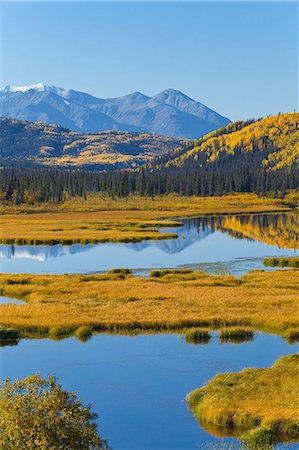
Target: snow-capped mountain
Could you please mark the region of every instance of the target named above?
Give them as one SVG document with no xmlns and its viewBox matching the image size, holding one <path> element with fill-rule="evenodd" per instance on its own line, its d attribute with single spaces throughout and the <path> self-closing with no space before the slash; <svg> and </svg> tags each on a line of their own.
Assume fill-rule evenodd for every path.
<svg viewBox="0 0 299 450">
<path fill-rule="evenodd" d="M 220 127 L 227 125 L 230 121 L 204 105 L 190 98 L 181 92 L 173 89 L 168 89 L 153 97 L 149 97 L 139 92 L 135 92 L 121 97 L 104 99 L 95 97 L 86 93 L 38 83 L 30 86 L 7 86 L 0 89 L 0 117 L 21 119 L 35 122 L 40 121 L 58 124 L 75 131 L 90 132 L 109 130 L 145 132 L 185 138 L 197 138 Z"/>
</svg>

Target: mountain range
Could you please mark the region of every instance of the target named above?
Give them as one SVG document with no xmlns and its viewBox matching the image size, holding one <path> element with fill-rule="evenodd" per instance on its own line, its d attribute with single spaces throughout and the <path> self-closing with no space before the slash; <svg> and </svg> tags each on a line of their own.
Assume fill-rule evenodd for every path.
<svg viewBox="0 0 299 450">
<path fill-rule="evenodd" d="M 201 103 L 194 100 L 178 90 L 168 89 L 152 97 L 147 96 L 139 92 L 115 98 L 98 98 L 83 92 L 38 83 L 34 85 L 17 87 L 9 85 L 0 89 L 0 117 L 19 119 L 34 122 L 43 122 L 60 125 L 74 131 L 87 133 L 111 130 L 159 134 L 179 138 L 193 139 L 198 138 L 212 131 L 225 126 L 231 121 Z"/>
<path fill-rule="evenodd" d="M 24 166 L 42 166 L 68 168 L 77 168 L 95 170 L 121 169 L 134 168 L 149 161 L 158 156 L 170 153 L 176 148 L 184 144 L 185 140 L 164 136 L 145 133 L 114 131 L 109 131 L 94 133 L 82 133 L 69 130 L 58 125 L 49 124 L 42 122 L 31 122 L 13 119 L 0 118 L 0 145 L 1 165 L 6 166 L 13 165 Z"/>
</svg>

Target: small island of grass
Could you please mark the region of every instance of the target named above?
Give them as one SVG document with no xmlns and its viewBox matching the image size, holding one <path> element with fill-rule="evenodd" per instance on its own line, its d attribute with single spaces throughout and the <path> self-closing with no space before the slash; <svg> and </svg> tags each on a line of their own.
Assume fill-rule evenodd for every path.
<svg viewBox="0 0 299 450">
<path fill-rule="evenodd" d="M 299 354 L 281 357 L 272 368 L 260 369 L 247 368 L 240 372 L 219 374 L 205 386 L 190 393 L 188 397 L 188 403 L 193 413 L 198 419 L 201 425 L 206 428 L 222 435 L 233 435 L 239 437 L 246 447 L 263 449 L 272 448 L 275 443 L 285 441 L 290 442 L 299 440 L 298 388 L 298 382 L 299 372 L 298 368 Z"/>
</svg>

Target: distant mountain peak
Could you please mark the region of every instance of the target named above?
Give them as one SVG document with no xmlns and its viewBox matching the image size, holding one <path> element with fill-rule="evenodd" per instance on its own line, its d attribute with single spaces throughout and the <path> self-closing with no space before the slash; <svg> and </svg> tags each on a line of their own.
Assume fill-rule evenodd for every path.
<svg viewBox="0 0 299 450">
<path fill-rule="evenodd" d="M 189 100 L 194 101 L 196 101 L 179 90 L 173 89 L 174 88 L 169 88 L 164 90 L 155 96 L 155 98 L 159 96 L 162 96 L 171 95 L 183 97 Z"/>
<path fill-rule="evenodd" d="M 201 103 L 192 99 L 180 91 L 172 88 L 167 89 L 153 97 L 149 97 L 138 91 L 117 98 L 98 98 L 87 93 L 40 83 L 24 86 L 7 86 L 0 89 L 0 117 L 20 119 L 36 122 L 40 121 L 57 124 L 75 131 L 86 132 L 95 132 L 109 130 L 144 132 L 182 138 L 198 138 L 220 127 L 227 125 L 230 121 Z"/>
<path fill-rule="evenodd" d="M 4 87 L 0 88 L 1 93 L 2 92 L 11 93 L 20 92 L 24 93 L 31 90 L 42 91 L 49 87 L 47 86 L 43 83 L 37 83 L 35 84 L 34 84 L 26 86 L 18 86 L 8 85 Z"/>
<path fill-rule="evenodd" d="M 20 92 L 21 93 L 27 93 L 31 91 L 38 92 L 43 92 L 47 91 L 55 93 L 62 96 L 63 95 L 67 92 L 65 89 L 58 87 L 50 85 L 47 85 L 41 82 L 39 83 L 38 83 L 26 86 L 20 86 L 8 85 L 4 87 L 0 88 L 0 93 L 4 93 L 8 94 L 11 93 L 11 94 Z"/>
</svg>

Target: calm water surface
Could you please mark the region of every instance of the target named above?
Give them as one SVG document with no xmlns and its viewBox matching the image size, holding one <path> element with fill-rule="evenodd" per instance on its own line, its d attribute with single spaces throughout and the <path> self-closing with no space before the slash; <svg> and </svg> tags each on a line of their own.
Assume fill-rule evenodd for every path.
<svg viewBox="0 0 299 450">
<path fill-rule="evenodd" d="M 3 296 L 0 296 L 0 305 L 3 304 L 18 304 L 20 305 L 25 303 L 24 301 L 16 299 Z"/>
<path fill-rule="evenodd" d="M 277 336 L 258 334 L 253 341 L 241 344 L 221 344 L 215 336 L 208 345 L 194 345 L 185 343 L 179 335 L 155 335 L 127 336 L 97 335 L 85 344 L 72 338 L 57 342 L 49 340 L 22 340 L 18 345 L 0 348 L 0 365 L 1 377 L 21 378 L 39 371 L 43 376 L 54 372 L 65 389 L 79 391 L 81 399 L 86 403 L 91 403 L 93 408 L 99 415 L 99 428 L 101 435 L 108 440 L 113 449 L 195 449 L 204 448 L 207 443 L 219 444 L 219 448 L 223 448 L 221 440 L 213 436 L 200 427 L 185 403 L 185 398 L 188 392 L 206 383 L 218 373 L 228 371 L 238 371 L 248 366 L 257 367 L 271 366 L 279 357 L 296 351 L 296 346 L 291 346 Z M 224 439 L 228 443 L 237 443 L 236 439 Z"/>
<path fill-rule="evenodd" d="M 298 350 L 277 336 L 258 334 L 253 341 L 241 344 L 220 344 L 215 335 L 208 345 L 194 345 L 185 343 L 179 335 L 157 335 L 125 336 L 99 335 L 84 344 L 72 338 L 57 342 L 49 340 L 22 340 L 16 345 L 0 347 L 0 377 L 22 378 L 38 371 L 43 375 L 55 374 L 66 390 L 78 390 L 83 403 L 90 403 L 100 417 L 99 429 L 102 436 L 108 440 L 113 449 L 162 450 L 216 448 L 223 448 L 223 442 L 200 427 L 190 412 L 185 402 L 186 395 L 192 390 L 205 384 L 218 373 L 228 371 L 238 371 L 246 367 L 269 367 L 281 356 Z M 180 236 L 175 240 L 147 241 L 135 244 L 118 244 L 55 246 L 24 246 L 0 245 L 0 268 L 2 272 L 21 273 L 84 273 L 106 270 L 115 267 L 128 267 L 140 274 L 147 274 L 150 268 L 190 267 L 213 273 L 229 273 L 240 275 L 254 268 L 263 268 L 262 259 L 268 256 L 296 256 L 296 231 L 298 227 L 298 216 L 290 214 L 232 216 L 184 220 L 182 228 L 162 229 L 161 232 L 173 231 Z M 0 296 L 0 304 L 16 302 L 21 305 L 19 301 Z M 224 442 L 238 447 L 237 440 L 226 438 Z"/>
<path fill-rule="evenodd" d="M 297 225 L 297 216 L 288 214 L 268 214 L 265 215 L 229 216 L 184 220 L 181 228 L 169 228 L 161 229 L 161 233 L 170 231 L 179 234 L 177 239 L 157 241 L 145 241 L 138 243 L 85 245 L 27 246 L 5 245 L 0 246 L 0 268 L 2 272 L 17 273 L 27 272 L 36 273 L 84 273 L 102 271 L 112 268 L 124 267 L 133 269 L 136 273 L 145 274 L 152 268 L 162 268 L 185 267 L 202 270 L 212 273 L 231 273 L 238 276 L 252 269 L 264 268 L 263 263 L 263 258 L 271 256 L 296 256 L 293 225 Z M 281 240 L 277 246 L 273 229 Z M 239 231 L 240 224 L 242 232 Z"/>
</svg>

